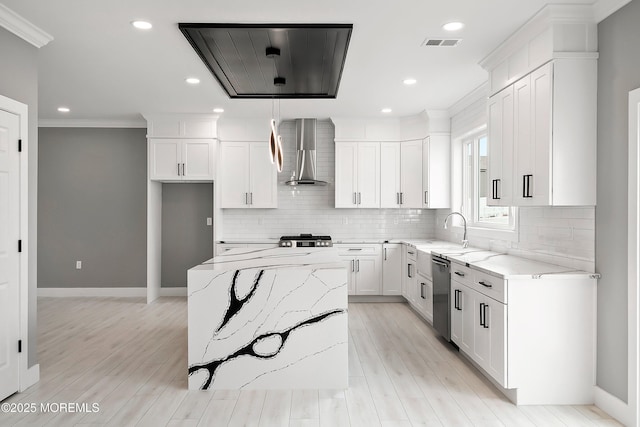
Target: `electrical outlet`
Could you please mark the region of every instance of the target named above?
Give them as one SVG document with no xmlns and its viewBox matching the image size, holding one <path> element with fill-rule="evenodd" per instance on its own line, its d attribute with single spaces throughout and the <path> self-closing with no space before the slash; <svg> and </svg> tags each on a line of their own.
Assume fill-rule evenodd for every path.
<svg viewBox="0 0 640 427">
<path fill-rule="evenodd" d="M 206 222 L 207 226 L 212 226 L 212 219 L 211 217 L 207 217 Z"/>
<path fill-rule="evenodd" d="M 343 225 L 348 225 L 348 218 L 349 217 L 345 216 L 343 218 Z"/>
<path fill-rule="evenodd" d="M 76 261 L 76 269 L 82 269 L 82 261 Z"/>
</svg>

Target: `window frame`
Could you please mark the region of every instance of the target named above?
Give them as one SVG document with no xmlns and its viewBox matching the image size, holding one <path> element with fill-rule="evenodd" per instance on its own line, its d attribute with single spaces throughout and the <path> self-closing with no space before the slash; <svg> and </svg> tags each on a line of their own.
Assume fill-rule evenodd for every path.
<svg viewBox="0 0 640 427">
<path fill-rule="evenodd" d="M 457 170 L 455 190 L 453 196 L 453 211 L 457 205 L 467 219 L 467 228 L 469 236 L 517 242 L 519 237 L 518 228 L 519 210 L 514 206 L 509 207 L 509 224 L 495 224 L 478 220 L 479 190 L 479 146 L 478 142 L 483 136 L 487 136 L 487 125 L 484 124 L 456 138 L 453 146 L 454 174 Z M 469 202 L 467 171 L 466 150 L 470 142 L 473 143 L 474 157 L 473 171 L 474 171 L 472 203 Z M 456 218 L 452 225 L 458 231 L 462 229 L 462 221 Z"/>
</svg>

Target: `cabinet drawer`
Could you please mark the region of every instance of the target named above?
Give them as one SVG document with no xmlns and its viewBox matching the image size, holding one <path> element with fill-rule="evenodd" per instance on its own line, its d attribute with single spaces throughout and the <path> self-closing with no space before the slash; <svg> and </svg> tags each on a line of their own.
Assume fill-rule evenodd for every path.
<svg viewBox="0 0 640 427">
<path fill-rule="evenodd" d="M 505 280 L 480 271 L 474 271 L 473 278 L 473 284 L 472 288 L 476 290 L 482 294 L 492 298 L 498 301 L 506 304 L 507 300 Z"/>
<path fill-rule="evenodd" d="M 406 247 L 407 260 L 412 261 L 415 263 L 417 260 L 417 250 L 415 247 L 407 246 Z"/>
<path fill-rule="evenodd" d="M 380 253 L 381 249 L 381 245 L 377 244 L 360 244 L 356 245 L 342 244 L 335 244 L 334 247 L 336 247 L 339 255 L 344 256 L 346 255 L 351 256 L 357 256 L 376 255 Z"/>
<path fill-rule="evenodd" d="M 452 262 L 450 265 L 451 279 L 470 287 L 473 285 L 475 271 L 468 267 Z"/>
</svg>

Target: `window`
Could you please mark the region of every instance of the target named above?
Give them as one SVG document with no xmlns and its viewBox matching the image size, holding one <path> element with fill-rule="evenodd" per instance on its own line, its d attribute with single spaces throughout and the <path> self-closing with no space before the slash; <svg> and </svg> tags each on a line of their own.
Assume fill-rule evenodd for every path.
<svg viewBox="0 0 640 427">
<path fill-rule="evenodd" d="M 470 136 L 462 141 L 463 155 L 463 193 L 462 208 L 464 213 L 471 225 L 479 228 L 514 229 L 514 208 L 487 206 L 488 192 L 488 142 L 486 133 L 482 132 Z"/>
</svg>

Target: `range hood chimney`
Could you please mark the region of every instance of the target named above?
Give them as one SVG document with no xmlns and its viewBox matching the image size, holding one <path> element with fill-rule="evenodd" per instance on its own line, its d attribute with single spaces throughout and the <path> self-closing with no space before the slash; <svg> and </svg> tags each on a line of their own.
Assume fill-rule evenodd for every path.
<svg viewBox="0 0 640 427">
<path fill-rule="evenodd" d="M 296 169 L 290 181 L 285 182 L 288 185 L 294 186 L 303 185 L 327 185 L 327 182 L 316 180 L 316 131 L 317 119 L 296 119 L 296 148 L 297 150 Z"/>
</svg>

